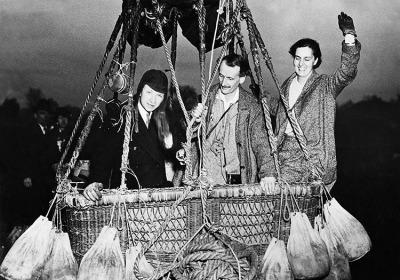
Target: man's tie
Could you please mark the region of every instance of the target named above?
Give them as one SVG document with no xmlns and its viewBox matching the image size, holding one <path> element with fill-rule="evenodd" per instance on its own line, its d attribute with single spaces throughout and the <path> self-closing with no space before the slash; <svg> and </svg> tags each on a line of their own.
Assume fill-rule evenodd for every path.
<svg viewBox="0 0 400 280">
<path fill-rule="evenodd" d="M 149 127 L 150 119 L 150 113 L 148 112 L 146 112 L 145 117 L 145 121 L 144 119 L 147 129 Z"/>
</svg>

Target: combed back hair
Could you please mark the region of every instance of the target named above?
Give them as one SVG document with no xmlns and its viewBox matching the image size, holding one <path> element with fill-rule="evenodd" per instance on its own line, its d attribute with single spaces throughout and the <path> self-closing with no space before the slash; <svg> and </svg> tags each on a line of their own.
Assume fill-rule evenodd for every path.
<svg viewBox="0 0 400 280">
<path fill-rule="evenodd" d="M 322 62 L 322 56 L 319 44 L 318 42 L 312 39 L 308 38 L 304 38 L 299 40 L 290 47 L 289 52 L 292 56 L 293 58 L 295 57 L 297 48 L 305 47 L 309 47 L 312 51 L 315 58 L 316 59 L 318 59 L 316 65 L 313 66 L 313 69 L 317 69 L 320 65 Z"/>
<path fill-rule="evenodd" d="M 245 59 L 240 55 L 234 53 L 224 56 L 221 63 L 224 62 L 229 66 L 232 67 L 236 66 L 240 67 L 240 74 L 239 72 L 240 77 L 246 76 L 248 73 L 250 69 L 249 65 L 247 60 Z"/>
</svg>

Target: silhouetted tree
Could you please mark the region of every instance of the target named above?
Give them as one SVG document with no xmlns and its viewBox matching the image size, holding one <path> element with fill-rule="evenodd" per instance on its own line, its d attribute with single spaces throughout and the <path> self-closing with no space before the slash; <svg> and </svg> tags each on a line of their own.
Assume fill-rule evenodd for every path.
<svg viewBox="0 0 400 280">
<path fill-rule="evenodd" d="M 29 88 L 28 92 L 26 93 L 25 97 L 27 101 L 28 107 L 32 110 L 36 107 L 39 102 L 39 100 L 43 98 L 43 94 L 40 88 Z"/>
<path fill-rule="evenodd" d="M 6 121 L 9 120 L 13 120 L 17 119 L 19 113 L 20 107 L 20 106 L 16 98 L 10 98 L 12 99 L 7 98 L 0 107 L 0 117 L 1 119 Z"/>
</svg>

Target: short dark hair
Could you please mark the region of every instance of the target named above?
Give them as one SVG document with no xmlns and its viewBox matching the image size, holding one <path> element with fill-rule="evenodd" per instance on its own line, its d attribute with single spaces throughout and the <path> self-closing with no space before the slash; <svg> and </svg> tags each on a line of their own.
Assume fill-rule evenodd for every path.
<svg viewBox="0 0 400 280">
<path fill-rule="evenodd" d="M 318 41 L 308 38 L 304 38 L 299 40 L 290 47 L 289 52 L 292 56 L 294 59 L 296 52 L 297 48 L 305 47 L 309 47 L 312 51 L 315 58 L 316 59 L 318 59 L 316 65 L 313 66 L 313 70 L 319 67 L 322 62 L 322 56 Z"/>
<path fill-rule="evenodd" d="M 231 54 L 229 54 L 223 57 L 221 63 L 224 62 L 229 66 L 231 67 L 238 66 L 240 69 L 240 74 L 239 72 L 240 77 L 246 76 L 247 75 L 250 68 L 247 60 L 245 59 L 240 55 L 233 53 Z"/>
</svg>

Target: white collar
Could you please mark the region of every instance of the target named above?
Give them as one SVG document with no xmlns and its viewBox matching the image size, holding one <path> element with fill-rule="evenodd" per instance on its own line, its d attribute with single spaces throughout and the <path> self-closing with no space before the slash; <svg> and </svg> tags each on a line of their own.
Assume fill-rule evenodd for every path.
<svg viewBox="0 0 400 280">
<path fill-rule="evenodd" d="M 232 93 L 231 93 L 233 96 L 233 98 L 229 101 L 226 100 L 226 96 L 222 93 L 220 89 L 219 88 L 218 92 L 216 96 L 216 99 L 218 99 L 222 101 L 224 105 L 224 109 L 226 109 L 232 104 L 233 104 L 239 100 L 239 87 Z"/>
<path fill-rule="evenodd" d="M 138 110 L 140 114 L 146 125 L 146 120 L 150 120 L 152 115 L 152 112 L 148 112 L 142 105 L 139 99 L 138 104 Z"/>
<path fill-rule="evenodd" d="M 43 135 L 46 135 L 46 130 L 44 126 L 39 123 L 38 122 L 38 126 L 39 126 L 41 130 Z"/>
</svg>

